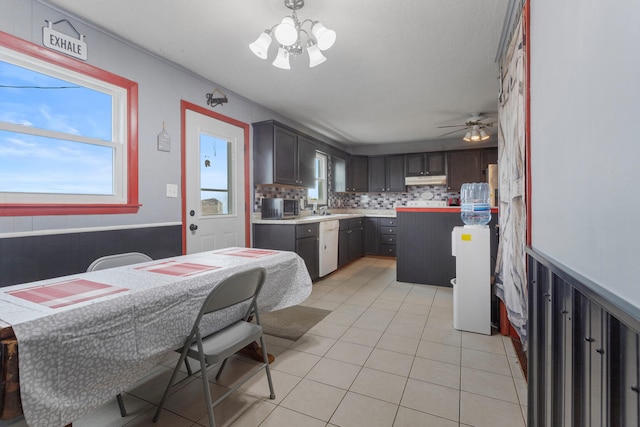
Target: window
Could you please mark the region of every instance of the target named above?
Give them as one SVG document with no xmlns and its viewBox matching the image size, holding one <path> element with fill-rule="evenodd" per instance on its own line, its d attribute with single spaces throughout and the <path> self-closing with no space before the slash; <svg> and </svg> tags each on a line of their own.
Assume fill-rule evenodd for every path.
<svg viewBox="0 0 640 427">
<path fill-rule="evenodd" d="M 316 203 L 322 205 L 327 205 L 327 155 L 316 151 L 316 166 L 315 170 L 316 174 L 315 182 L 316 182 L 315 188 L 308 189 L 308 199 L 309 203 Z"/>
<path fill-rule="evenodd" d="M 201 186 L 201 215 L 205 216 L 216 215 L 226 215 L 233 214 L 232 209 L 233 206 L 232 193 L 230 185 L 232 173 L 232 156 L 233 150 L 232 143 L 201 132 L 200 140 L 201 174 L 200 173 Z"/>
<path fill-rule="evenodd" d="M 120 213 L 136 212 L 138 208 L 137 179 L 137 84 L 75 60 L 2 33 L 0 37 L 0 215 L 42 215 L 65 214 Z"/>
</svg>

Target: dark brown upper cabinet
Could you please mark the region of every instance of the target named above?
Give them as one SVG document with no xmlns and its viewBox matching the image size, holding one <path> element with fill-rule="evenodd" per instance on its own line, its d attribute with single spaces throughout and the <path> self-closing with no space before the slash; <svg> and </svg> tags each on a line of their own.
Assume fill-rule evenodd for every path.
<svg viewBox="0 0 640 427">
<path fill-rule="evenodd" d="M 369 157 L 369 192 L 401 192 L 405 191 L 404 178 L 405 178 L 404 165 L 404 155 L 391 155 L 387 156 L 381 156 Z"/>
<path fill-rule="evenodd" d="M 348 163 L 347 172 L 347 192 L 365 192 L 369 191 L 368 184 L 368 156 L 351 156 Z"/>
<path fill-rule="evenodd" d="M 431 153 L 413 153 L 405 155 L 405 172 L 406 176 L 418 176 L 441 175 L 445 175 L 446 173 L 445 164 L 446 166 L 445 157 L 446 157 L 444 152 L 435 152 Z"/>
<path fill-rule="evenodd" d="M 279 125 L 273 122 L 267 122 L 253 123 L 254 135 L 253 153 L 254 167 L 254 184 L 274 184 L 287 185 L 311 188 L 315 186 L 315 160 L 316 150 L 312 141 L 304 136 L 299 134 L 292 130 Z"/>
<path fill-rule="evenodd" d="M 489 163 L 497 163 L 497 148 L 491 148 L 482 150 L 469 150 L 451 151 L 447 153 L 447 190 L 451 192 L 460 191 L 462 183 L 482 182 L 486 182 L 486 165 Z"/>
</svg>

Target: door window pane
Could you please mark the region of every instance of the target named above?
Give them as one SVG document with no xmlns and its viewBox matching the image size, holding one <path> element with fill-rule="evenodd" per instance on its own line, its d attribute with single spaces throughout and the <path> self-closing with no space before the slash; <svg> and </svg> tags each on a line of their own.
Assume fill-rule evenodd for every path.
<svg viewBox="0 0 640 427">
<path fill-rule="evenodd" d="M 205 216 L 212 215 L 224 215 L 233 214 L 232 207 L 231 169 L 232 159 L 232 143 L 201 132 L 200 137 L 200 161 L 201 215 Z"/>
</svg>

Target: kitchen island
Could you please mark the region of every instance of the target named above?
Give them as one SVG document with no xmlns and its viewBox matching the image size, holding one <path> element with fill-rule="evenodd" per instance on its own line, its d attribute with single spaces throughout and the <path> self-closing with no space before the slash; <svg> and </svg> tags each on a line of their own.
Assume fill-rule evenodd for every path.
<svg viewBox="0 0 640 427">
<path fill-rule="evenodd" d="M 456 259 L 452 255 L 451 234 L 454 227 L 464 225 L 460 217 L 460 207 L 422 208 L 399 207 L 396 209 L 398 218 L 397 235 L 397 280 L 403 282 L 444 286 L 450 286 L 450 280 L 456 276 Z M 492 208 L 492 217 L 489 225 L 491 232 L 490 252 L 491 256 L 491 273 L 495 268 L 498 239 L 498 232 L 497 228 L 498 212 L 497 208 Z"/>
</svg>

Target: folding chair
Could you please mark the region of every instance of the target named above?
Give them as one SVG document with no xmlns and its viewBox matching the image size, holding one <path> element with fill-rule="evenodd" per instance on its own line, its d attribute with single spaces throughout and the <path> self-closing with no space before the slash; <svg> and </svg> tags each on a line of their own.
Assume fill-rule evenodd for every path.
<svg viewBox="0 0 640 427">
<path fill-rule="evenodd" d="M 152 421 L 157 421 L 166 399 L 176 377 L 182 362 L 188 357 L 199 360 L 210 426 L 215 427 L 213 408 L 235 390 L 265 368 L 270 392 L 270 399 L 276 399 L 269 367 L 268 357 L 259 314 L 256 302 L 265 279 L 266 272 L 264 268 L 256 268 L 251 270 L 238 273 L 226 279 L 213 288 L 205 300 L 195 320 L 193 327 L 181 349 L 176 350 L 182 353 L 177 363 Z M 214 402 L 212 402 L 207 375 L 207 366 L 220 365 L 215 379 L 219 379 L 228 359 L 242 348 L 259 339 L 261 344 L 263 356 L 263 363 L 234 383 L 232 388 Z M 216 312 L 242 303 L 249 303 L 247 310 L 239 314 L 232 324 L 219 331 L 203 337 L 199 328 L 200 323 L 204 315 L 216 316 Z M 256 324 L 248 322 L 250 315 L 254 315 Z"/>
<path fill-rule="evenodd" d="M 106 256 L 97 259 L 91 263 L 86 272 L 88 272 L 123 266 L 145 262 L 152 261 L 150 257 L 145 254 L 138 252 L 131 252 Z"/>
<path fill-rule="evenodd" d="M 106 256 L 97 259 L 90 264 L 86 272 L 96 271 L 145 262 L 152 261 L 150 257 L 145 254 L 137 252 L 131 252 Z M 126 416 L 126 410 L 121 393 L 116 396 L 122 418 Z"/>
</svg>

